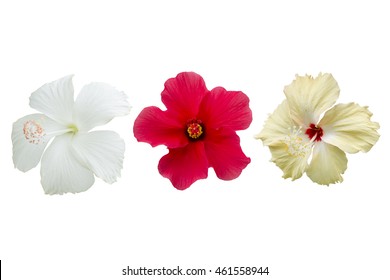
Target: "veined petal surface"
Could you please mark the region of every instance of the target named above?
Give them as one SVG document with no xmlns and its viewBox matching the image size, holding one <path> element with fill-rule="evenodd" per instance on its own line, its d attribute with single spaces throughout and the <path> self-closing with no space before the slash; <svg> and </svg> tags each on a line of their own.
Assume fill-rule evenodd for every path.
<svg viewBox="0 0 390 280">
<path fill-rule="evenodd" d="M 82 131 L 88 131 L 97 126 L 105 124 L 110 121 L 115 117 L 129 114 L 130 108 L 127 97 L 124 93 L 105 83 L 94 82 L 84 86 L 77 97 L 74 107 L 73 118 L 78 129 Z"/>
<path fill-rule="evenodd" d="M 204 143 L 202 141 L 198 141 L 181 148 L 169 149 L 169 153 L 162 157 L 159 162 L 158 169 L 161 175 L 169 179 L 174 187 L 180 190 L 186 189 L 197 180 L 207 178 L 209 165 L 207 159 L 204 147 Z"/>
<path fill-rule="evenodd" d="M 46 84 L 41 87 L 30 95 L 30 106 L 54 120 L 62 124 L 67 125 L 72 124 L 72 114 L 74 102 L 74 92 L 72 80 L 73 75 L 69 75 L 55 81 Z"/>
<path fill-rule="evenodd" d="M 288 102 L 292 119 L 298 124 L 304 127 L 308 127 L 312 123 L 317 124 L 322 113 L 323 113 L 333 105 L 334 105 L 339 96 L 340 89 L 336 81 L 331 74 L 320 74 L 315 78 L 307 75 L 305 76 L 296 76 L 296 79 L 289 85 L 284 88 L 284 92 Z"/>
<path fill-rule="evenodd" d="M 169 148 L 177 148 L 188 144 L 189 141 L 185 134 L 185 123 L 181 123 L 178 119 L 170 115 L 168 111 L 163 111 L 157 107 L 151 106 L 152 107 L 147 107 L 142 110 L 134 122 L 133 130 L 135 138 L 139 141 L 149 143 L 153 147 L 160 145 L 165 145 Z"/>
<path fill-rule="evenodd" d="M 222 128 L 211 131 L 209 130 L 204 143 L 206 154 L 210 167 L 213 167 L 218 178 L 225 180 L 231 180 L 237 178 L 245 167 L 252 161 L 243 152 L 240 145 L 240 138 L 232 129 L 226 128 Z"/>
<path fill-rule="evenodd" d="M 309 178 L 313 181 L 319 184 L 323 185 L 327 185 L 343 181 L 341 174 L 343 174 L 347 168 L 347 158 L 345 153 L 337 147 L 326 143 L 322 141 L 315 143 L 313 151 L 313 156 L 310 164 L 306 172 Z"/>
<path fill-rule="evenodd" d="M 293 180 L 300 178 L 305 171 L 308 165 L 307 161 L 309 160 L 310 153 L 309 147 L 307 152 L 304 152 L 300 154 L 293 154 L 289 152 L 289 148 L 287 144 L 281 141 L 278 143 L 274 143 L 268 146 L 271 152 L 272 156 L 271 161 L 275 163 L 283 172 L 283 178 L 290 178 Z"/>
<path fill-rule="evenodd" d="M 88 133 L 78 133 L 73 138 L 72 145 L 77 157 L 91 170 L 95 173 L 96 176 L 108 183 L 114 183 L 120 175 L 123 164 L 125 144 L 118 134 L 112 131 L 93 131 Z"/>
<path fill-rule="evenodd" d="M 175 78 L 168 79 L 165 83 L 165 87 L 161 95 L 162 101 L 170 113 L 174 115 L 179 120 L 184 123 L 190 119 L 198 117 L 197 116 L 200 104 L 204 96 L 209 92 L 202 77 L 194 72 L 183 72 L 178 74 Z"/>
<path fill-rule="evenodd" d="M 269 117 L 266 121 L 262 130 L 259 134 L 254 137 L 257 139 L 261 139 L 264 145 L 269 145 L 275 142 L 278 142 L 284 139 L 289 129 L 294 127 L 294 124 L 291 118 L 288 103 L 285 99 Z"/>
<path fill-rule="evenodd" d="M 66 133 L 55 138 L 52 143 L 47 149 L 42 157 L 41 168 L 41 182 L 46 194 L 52 194 L 77 193 L 85 191 L 93 185 L 94 181 L 94 174 L 76 158 L 72 146 L 73 133 Z"/>
<path fill-rule="evenodd" d="M 234 130 L 242 130 L 248 128 L 252 120 L 252 112 L 249 106 L 249 99 L 242 91 L 228 91 L 221 87 L 215 87 L 210 93 L 205 95 L 200 105 L 200 110 L 197 117 L 207 124 L 207 128 L 213 129 L 217 129 L 222 127 Z"/>
<path fill-rule="evenodd" d="M 322 140 L 327 143 L 331 144 L 338 147 L 342 150 L 349 153 L 355 153 L 361 151 L 365 152 L 369 151 L 379 138 L 379 134 L 377 131 L 379 128 L 379 123 L 370 121 L 372 114 L 367 107 L 362 107 L 355 103 L 350 103 L 346 104 L 338 104 L 325 113 L 324 117 L 320 121 L 319 126 L 323 128 L 324 133 Z"/>
<path fill-rule="evenodd" d="M 13 124 L 12 134 L 13 152 L 13 158 L 14 166 L 21 171 L 25 172 L 37 166 L 41 158 L 42 154 L 50 139 L 57 135 L 64 133 L 66 127 L 56 122 L 43 114 L 33 114 L 22 117 Z"/>
</svg>

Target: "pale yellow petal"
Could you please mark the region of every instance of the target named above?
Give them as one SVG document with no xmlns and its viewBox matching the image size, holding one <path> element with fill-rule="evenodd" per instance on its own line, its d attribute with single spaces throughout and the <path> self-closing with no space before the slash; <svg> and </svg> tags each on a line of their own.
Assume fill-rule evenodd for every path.
<svg viewBox="0 0 390 280">
<path fill-rule="evenodd" d="M 300 178 L 305 171 L 307 167 L 307 162 L 309 157 L 311 153 L 312 144 L 306 136 L 299 133 L 301 130 L 295 131 L 289 135 L 285 136 L 284 140 L 277 143 L 272 143 L 269 147 L 272 154 L 272 158 L 271 161 L 275 163 L 284 173 L 283 178 L 291 178 L 294 180 Z"/>
<path fill-rule="evenodd" d="M 377 131 L 379 128 L 379 124 L 370 120 L 372 114 L 367 108 L 354 103 L 349 103 L 347 104 L 338 104 L 328 111 L 325 114 L 319 124 L 319 126 L 323 129 L 324 133 L 322 140 L 327 143 L 337 146 L 342 150 L 349 153 L 355 153 L 359 151 L 368 152 L 379 138 L 379 134 Z"/>
<path fill-rule="evenodd" d="M 264 145 L 269 145 L 275 142 L 278 142 L 284 138 L 288 132 L 289 128 L 293 127 L 293 123 L 290 116 L 289 111 L 287 100 L 284 100 L 269 117 L 266 121 L 263 128 L 261 132 L 254 137 L 257 139 L 261 139 Z"/>
<path fill-rule="evenodd" d="M 343 181 L 341 174 L 343 174 L 347 167 L 347 158 L 345 153 L 337 147 L 326 143 L 321 141 L 316 143 L 313 150 L 313 156 L 310 164 L 306 172 L 308 176 L 312 181 L 322 185 L 327 185 Z"/>
<path fill-rule="evenodd" d="M 284 92 L 288 101 L 291 116 L 294 121 L 304 127 L 308 127 L 312 123 L 316 124 L 323 113 L 333 105 L 335 104 L 340 92 L 338 84 L 331 74 L 320 74 L 315 78 L 307 75 L 305 76 L 296 76 L 296 79 L 289 85 L 284 88 Z"/>
<path fill-rule="evenodd" d="M 287 100 L 284 100 L 269 117 L 265 123 L 263 129 L 255 138 L 262 140 L 264 145 L 269 146 L 272 156 L 271 161 L 275 163 L 283 172 L 283 178 L 292 178 L 292 180 L 300 178 L 307 168 L 307 162 L 311 152 L 312 143 L 310 143 L 310 139 L 304 133 L 301 127 L 297 126 L 292 120 L 290 116 Z"/>
</svg>

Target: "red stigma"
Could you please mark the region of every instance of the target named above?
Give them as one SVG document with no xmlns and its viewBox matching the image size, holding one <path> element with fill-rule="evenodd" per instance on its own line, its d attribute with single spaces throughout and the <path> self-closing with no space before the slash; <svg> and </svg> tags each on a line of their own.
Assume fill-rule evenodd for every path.
<svg viewBox="0 0 390 280">
<path fill-rule="evenodd" d="M 321 137 L 323 136 L 323 131 L 321 127 L 317 127 L 315 124 L 311 123 L 308 129 L 307 129 L 305 133 L 308 135 L 309 139 L 313 139 L 313 137 L 315 141 L 321 141 Z"/>
</svg>

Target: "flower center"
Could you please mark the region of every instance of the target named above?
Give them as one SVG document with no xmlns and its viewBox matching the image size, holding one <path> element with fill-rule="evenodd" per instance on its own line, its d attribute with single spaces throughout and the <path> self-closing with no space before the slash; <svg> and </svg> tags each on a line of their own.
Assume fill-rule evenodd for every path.
<svg viewBox="0 0 390 280">
<path fill-rule="evenodd" d="M 41 125 L 34 120 L 30 120 L 26 122 L 25 121 L 23 128 L 23 132 L 26 139 L 29 143 L 34 144 L 39 144 L 44 141 L 44 136 L 46 135 L 45 131 Z"/>
<path fill-rule="evenodd" d="M 68 126 L 69 132 L 74 133 L 72 134 L 76 134 L 78 131 L 78 129 L 76 125 L 72 124 Z"/>
<path fill-rule="evenodd" d="M 188 136 L 190 140 L 198 140 L 202 137 L 204 136 L 204 130 L 205 132 L 204 126 L 201 120 L 195 119 L 191 119 L 193 120 L 188 121 L 186 125 L 186 129 L 187 135 Z"/>
<path fill-rule="evenodd" d="M 309 127 L 310 128 L 307 128 L 306 132 L 305 132 L 311 140 L 314 139 L 316 141 L 321 141 L 321 137 L 323 136 L 323 129 L 312 123 L 311 123 Z"/>
<path fill-rule="evenodd" d="M 312 142 L 302 138 L 303 134 L 301 128 L 301 127 L 292 126 L 294 127 L 290 128 L 289 127 L 289 132 L 288 134 L 283 141 L 287 146 L 287 150 L 288 154 L 295 157 L 299 157 L 304 158 L 307 154 L 311 152 Z"/>
<path fill-rule="evenodd" d="M 47 137 L 68 133 L 77 134 L 78 130 L 77 126 L 73 124 L 67 126 L 66 128 L 58 130 L 46 132 L 42 125 L 43 124 L 41 124 L 35 120 L 27 120 L 23 125 L 23 133 L 27 142 L 38 145 L 45 142 L 45 138 Z"/>
</svg>

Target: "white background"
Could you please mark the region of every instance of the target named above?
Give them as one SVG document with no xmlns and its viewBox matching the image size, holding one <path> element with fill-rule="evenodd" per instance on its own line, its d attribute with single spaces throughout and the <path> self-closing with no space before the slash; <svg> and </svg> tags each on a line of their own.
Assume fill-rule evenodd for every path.
<svg viewBox="0 0 390 280">
<path fill-rule="evenodd" d="M 224 277 L 210 274 L 202 277 L 176 277 L 180 279 L 390 279 L 390 237 L 389 220 L 390 208 L 389 171 L 389 82 L 390 48 L 389 37 L 390 15 L 385 1 L 90 1 L 16 1 L 1 1 L 0 8 L 0 45 L 1 119 L 0 255 L 3 279 L 177 279 L 172 277 L 137 277 L 122 276 L 122 268 L 145 266 L 149 268 L 174 267 L 215 269 L 219 266 L 269 266 L 270 276 Z M 93 81 L 108 82 L 126 93 L 133 108 L 128 116 L 116 119 L 103 128 L 116 130 L 126 141 L 126 154 L 121 178 L 113 185 L 104 184 L 99 178 L 89 191 L 76 195 L 46 196 L 40 184 L 39 166 L 25 174 L 13 168 L 12 159 L 11 126 L 19 117 L 36 112 L 27 105 L 30 94 L 43 84 L 73 73 L 76 95 L 83 84 Z M 183 71 L 195 71 L 203 76 L 209 89 L 220 85 L 229 90 L 241 90 L 249 96 L 254 121 L 247 130 L 239 132 L 242 148 L 252 161 L 239 178 L 228 182 L 218 180 L 211 168 L 208 180 L 200 180 L 185 191 L 177 191 L 157 170 L 158 161 L 166 152 L 165 147 L 151 148 L 147 143 L 137 143 L 132 132 L 133 122 L 143 107 L 154 105 L 162 107 L 160 96 L 165 81 Z M 320 72 L 331 72 L 341 87 L 339 102 L 355 102 L 368 106 L 374 114 L 372 119 L 381 123 L 381 139 L 369 153 L 348 155 L 349 162 L 343 183 L 327 187 L 314 184 L 306 176 L 293 182 L 281 178 L 282 172 L 270 161 L 269 149 L 253 138 L 261 129 L 266 118 L 284 98 L 283 87 L 291 82 L 297 74 L 311 74 L 315 76 Z"/>
</svg>

